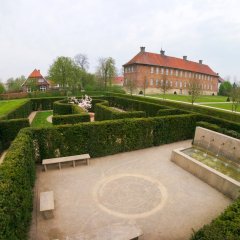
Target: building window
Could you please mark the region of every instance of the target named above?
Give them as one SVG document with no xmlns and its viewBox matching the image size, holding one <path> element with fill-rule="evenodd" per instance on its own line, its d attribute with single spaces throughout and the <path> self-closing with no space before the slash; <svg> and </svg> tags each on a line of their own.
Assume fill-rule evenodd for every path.
<svg viewBox="0 0 240 240">
<path fill-rule="evenodd" d="M 159 68 L 157 67 L 156 69 L 156 73 L 159 74 Z"/>
<path fill-rule="evenodd" d="M 156 86 L 158 86 L 159 82 L 158 78 L 157 80 L 156 78 Z"/>
<path fill-rule="evenodd" d="M 164 74 L 164 68 L 161 68 L 161 74 Z"/>
<path fill-rule="evenodd" d="M 210 88 L 212 91 L 213 88 L 211 84 Z"/>
<path fill-rule="evenodd" d="M 168 69 L 166 69 L 166 75 L 168 75 Z"/>
<path fill-rule="evenodd" d="M 161 86 L 163 86 L 163 80 L 161 80 Z"/>
<path fill-rule="evenodd" d="M 44 81 L 44 79 L 38 79 L 39 84 L 40 83 L 43 83 Z"/>
<path fill-rule="evenodd" d="M 178 81 L 175 82 L 175 87 L 178 87 Z"/>
<path fill-rule="evenodd" d="M 182 88 L 182 81 L 180 81 L 180 88 Z"/>
<path fill-rule="evenodd" d="M 170 75 L 173 75 L 173 69 L 170 70 Z"/>
<path fill-rule="evenodd" d="M 42 92 L 46 91 L 46 86 L 40 86 L 40 91 L 44 91 Z"/>
<path fill-rule="evenodd" d="M 150 82 L 150 86 L 153 86 L 153 79 L 151 79 Z"/>
<path fill-rule="evenodd" d="M 176 70 L 176 76 L 178 76 L 178 70 Z"/>
<path fill-rule="evenodd" d="M 124 84 L 127 85 L 128 80 L 126 78 Z"/>
<path fill-rule="evenodd" d="M 173 83 L 172 85 L 172 81 L 170 81 L 170 87 L 172 87 Z"/>
<path fill-rule="evenodd" d="M 31 87 L 27 87 L 27 92 L 31 92 Z"/>
<path fill-rule="evenodd" d="M 184 82 L 184 86 L 186 89 L 187 85 L 186 82 Z"/>
<path fill-rule="evenodd" d="M 189 78 L 191 78 L 191 72 L 189 72 Z"/>
<path fill-rule="evenodd" d="M 154 73 L 154 67 L 151 67 L 151 73 Z"/>
<path fill-rule="evenodd" d="M 180 77 L 184 76 L 183 75 L 183 72 L 181 70 L 180 72 Z"/>
<path fill-rule="evenodd" d="M 187 72 L 185 72 L 185 78 L 187 78 Z"/>
</svg>

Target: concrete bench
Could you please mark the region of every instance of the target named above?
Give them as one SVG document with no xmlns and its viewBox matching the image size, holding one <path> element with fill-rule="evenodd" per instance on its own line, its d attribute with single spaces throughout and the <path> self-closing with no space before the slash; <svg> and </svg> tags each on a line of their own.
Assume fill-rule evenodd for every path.
<svg viewBox="0 0 240 240">
<path fill-rule="evenodd" d="M 41 211 L 45 219 L 53 218 L 54 217 L 53 213 L 54 207 L 54 198 L 53 191 L 50 191 L 46 192 L 41 192 L 40 195 L 40 213 Z"/>
<path fill-rule="evenodd" d="M 82 160 L 82 161 L 85 160 L 88 166 L 89 164 L 90 155 L 88 154 L 83 154 L 81 155 L 70 156 L 64 157 L 54 158 L 48 159 L 44 159 L 42 162 L 42 163 L 44 167 L 45 171 L 47 171 L 47 165 L 52 164 L 58 163 L 59 167 L 60 170 L 61 168 L 61 163 L 65 162 L 69 162 L 69 161 L 73 162 L 73 167 L 75 167 L 75 161 Z"/>
</svg>

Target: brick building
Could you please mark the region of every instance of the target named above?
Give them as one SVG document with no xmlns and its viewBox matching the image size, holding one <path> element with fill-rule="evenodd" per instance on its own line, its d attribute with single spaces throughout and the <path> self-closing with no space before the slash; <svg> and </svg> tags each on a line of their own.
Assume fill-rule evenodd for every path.
<svg viewBox="0 0 240 240">
<path fill-rule="evenodd" d="M 202 91 L 203 94 L 207 94 L 209 95 L 214 93 L 216 95 L 218 91 L 218 87 L 219 75 L 212 70 L 208 65 L 204 64 L 202 60 L 198 62 L 189 61 L 185 55 L 182 59 L 180 58 L 172 57 L 165 55 L 165 51 L 161 50 L 159 54 L 155 53 L 146 52 L 145 47 L 141 47 L 139 53 L 134 57 L 130 61 L 123 65 L 124 69 L 124 86 L 127 86 L 128 82 L 133 82 L 138 91 L 144 90 L 148 93 L 160 93 L 164 81 L 169 87 L 168 93 L 188 94 L 190 82 L 197 82 Z"/>
<path fill-rule="evenodd" d="M 49 89 L 50 85 L 48 81 L 41 75 L 40 70 L 35 69 L 29 76 L 22 85 L 22 88 L 23 92 L 41 91 L 45 91 Z"/>
</svg>

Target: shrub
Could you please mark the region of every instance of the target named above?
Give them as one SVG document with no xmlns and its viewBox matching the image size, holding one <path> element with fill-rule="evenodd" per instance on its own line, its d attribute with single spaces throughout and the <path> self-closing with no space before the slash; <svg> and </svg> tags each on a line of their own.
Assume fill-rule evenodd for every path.
<svg viewBox="0 0 240 240">
<path fill-rule="evenodd" d="M 157 112 L 157 116 L 163 116 L 174 115 L 187 114 L 191 112 L 189 112 L 177 109 L 161 109 Z"/>
<path fill-rule="evenodd" d="M 53 125 L 57 125 L 70 124 L 77 124 L 81 122 L 90 122 L 90 115 L 87 113 L 83 114 L 79 114 L 63 115 L 57 115 L 53 116 L 52 121 Z"/>
<path fill-rule="evenodd" d="M 21 128 L 29 127 L 29 123 L 28 119 L 14 119 L 12 120 L 1 120 L 0 123 L 0 152 L 1 152 L 9 147 L 11 142 L 12 141 L 14 140 Z"/>
<path fill-rule="evenodd" d="M 66 99 L 58 101 L 57 101 L 53 103 L 53 114 L 56 115 L 67 115 L 72 114 L 73 111 L 72 108 L 73 105 L 69 103 L 68 103 Z"/>
<path fill-rule="evenodd" d="M 71 126 L 59 126 L 52 128 L 31 128 L 34 133 L 34 137 L 39 144 L 40 154 L 42 158 L 50 158 L 55 156 L 55 150 L 59 149 L 61 156 L 75 155 L 85 153 L 89 153 L 91 157 L 95 157 L 104 156 L 121 152 L 129 151 L 163 144 L 192 138 L 195 130 L 195 125 L 198 120 L 198 115 L 192 114 L 186 115 L 150 118 L 128 119 L 114 120 L 90 123 L 84 123 Z"/>
<path fill-rule="evenodd" d="M 0 166 L 0 239 L 20 239 L 22 240 L 27 239 L 27 235 L 30 223 L 32 211 L 33 193 L 32 189 L 34 185 L 35 177 L 35 161 L 34 149 L 31 132 L 22 130 L 18 135 L 9 149 L 2 164 Z"/>
<path fill-rule="evenodd" d="M 32 107 L 32 111 L 47 110 L 52 110 L 53 108 L 54 102 L 65 99 L 62 97 L 49 97 L 47 98 L 33 98 L 31 99 Z"/>
</svg>

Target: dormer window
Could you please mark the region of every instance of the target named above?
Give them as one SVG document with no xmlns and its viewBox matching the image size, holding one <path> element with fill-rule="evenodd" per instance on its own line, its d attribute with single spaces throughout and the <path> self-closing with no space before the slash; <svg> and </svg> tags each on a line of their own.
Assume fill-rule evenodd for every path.
<svg viewBox="0 0 240 240">
<path fill-rule="evenodd" d="M 44 79 L 38 79 L 39 84 L 40 83 L 43 83 L 44 81 Z"/>
</svg>

